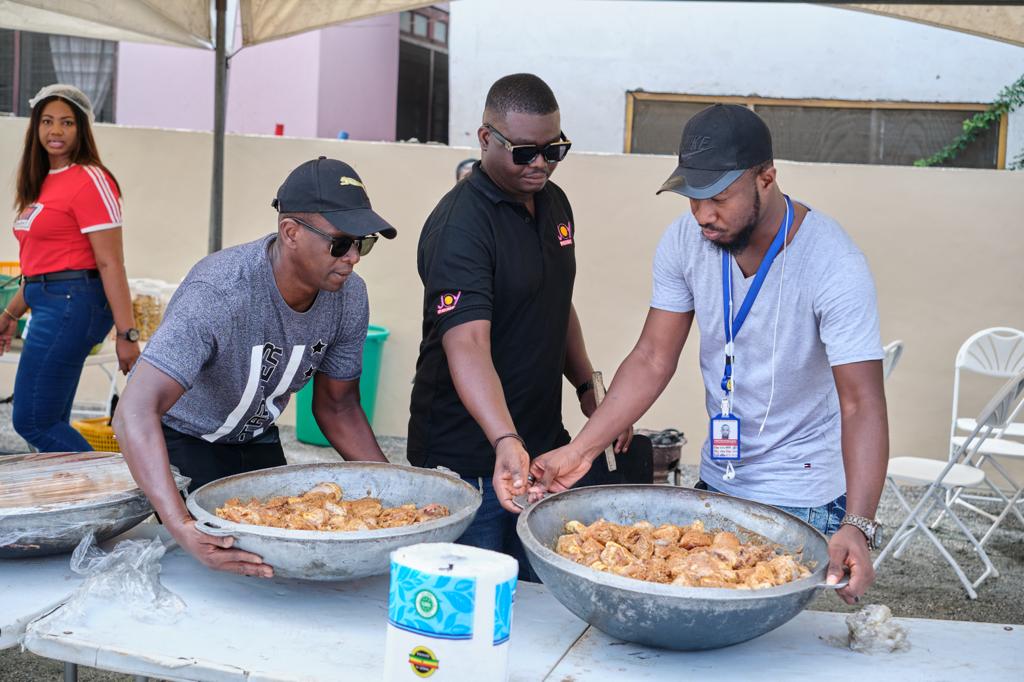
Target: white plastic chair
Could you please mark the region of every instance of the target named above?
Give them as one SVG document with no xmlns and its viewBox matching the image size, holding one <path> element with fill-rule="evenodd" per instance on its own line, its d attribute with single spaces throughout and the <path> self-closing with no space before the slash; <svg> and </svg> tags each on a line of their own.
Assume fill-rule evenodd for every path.
<svg viewBox="0 0 1024 682">
<path fill-rule="evenodd" d="M 963 445 L 966 437 L 956 435 L 957 431 L 970 432 L 976 428 L 976 420 L 959 416 L 958 410 L 961 373 L 965 371 L 991 377 L 1010 378 L 1024 370 L 1024 331 L 1007 327 L 994 327 L 979 331 L 966 340 L 956 355 L 955 365 L 950 436 L 951 450 Z M 948 501 L 956 503 L 990 520 L 992 524 L 981 540 L 984 545 L 1004 519 L 1012 512 L 1024 526 L 1024 517 L 1018 507 L 1024 495 L 1024 489 L 1009 473 L 999 458 L 1015 458 L 1024 460 L 1024 442 L 1009 439 L 1024 438 L 1024 423 L 1014 422 L 1012 416 L 1010 421 L 977 449 L 971 464 L 980 468 L 987 462 L 1010 487 L 1005 491 L 995 486 L 995 495 L 979 494 L 960 489 L 950 492 Z M 977 506 L 977 502 L 999 503 L 1002 507 L 996 514 Z M 935 529 L 945 514 L 941 514 L 931 525 Z"/>
<path fill-rule="evenodd" d="M 1024 396 L 1024 371 L 1006 383 L 978 415 L 975 428 L 952 453 L 946 462 L 922 457 L 899 457 L 891 459 L 888 465 L 886 482 L 908 514 L 874 562 L 875 569 L 891 554 L 899 558 L 915 534 L 921 532 L 930 540 L 954 571 L 971 599 L 977 598 L 976 588 L 989 576 L 998 576 L 998 572 L 985 551 L 982 544 L 957 515 L 946 492 L 957 489 L 978 487 L 989 482 L 983 470 L 967 463 L 992 434 L 1004 428 L 1019 408 Z M 973 547 L 984 567 L 984 571 L 972 581 L 928 525 L 928 518 L 937 507 L 949 516 Z M 911 507 L 901 490 L 901 486 L 912 487 L 927 486 L 916 506 Z"/>
<path fill-rule="evenodd" d="M 900 340 L 896 340 L 883 347 L 884 355 L 882 362 L 883 374 L 883 381 L 888 379 L 898 364 L 902 356 L 904 348 L 904 343 Z"/>
<path fill-rule="evenodd" d="M 997 378 L 1010 378 L 1024 370 L 1024 331 L 1008 327 L 991 327 L 977 332 L 967 339 L 960 348 L 955 359 L 951 428 L 951 440 L 958 431 L 969 432 L 974 430 L 976 423 L 974 419 L 959 417 L 958 410 L 960 383 L 962 370 Z M 1005 437 L 1024 438 L 1024 423 L 1015 423 L 1011 422 L 1004 431 L 995 437 Z"/>
</svg>

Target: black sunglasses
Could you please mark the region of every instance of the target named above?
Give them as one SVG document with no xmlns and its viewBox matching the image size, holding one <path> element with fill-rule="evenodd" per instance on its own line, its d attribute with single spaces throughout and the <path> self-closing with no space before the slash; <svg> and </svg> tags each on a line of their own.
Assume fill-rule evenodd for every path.
<svg viewBox="0 0 1024 682">
<path fill-rule="evenodd" d="M 290 215 L 288 218 L 317 234 L 330 241 L 330 253 L 332 257 L 339 258 L 347 254 L 351 247 L 355 245 L 360 256 L 366 256 L 371 250 L 379 238 L 379 235 L 371 235 L 358 238 L 346 236 L 332 236 L 309 224 Z"/>
<path fill-rule="evenodd" d="M 548 163 L 557 163 L 564 159 L 570 149 L 572 142 L 560 131 L 560 140 L 544 145 L 527 144 L 519 145 L 514 145 L 502 134 L 490 124 L 486 123 L 484 125 L 507 150 L 512 153 L 513 163 L 517 165 L 529 165 L 540 153 Z"/>
</svg>

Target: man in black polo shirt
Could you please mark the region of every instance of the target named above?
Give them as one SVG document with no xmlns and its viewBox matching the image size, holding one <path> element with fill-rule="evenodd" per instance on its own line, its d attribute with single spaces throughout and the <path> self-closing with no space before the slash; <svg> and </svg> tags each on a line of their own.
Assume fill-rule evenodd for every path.
<svg viewBox="0 0 1024 682">
<path fill-rule="evenodd" d="M 530 74 L 516 74 L 499 79 L 488 92 L 482 124 L 478 132 L 483 160 L 441 200 L 425 223 L 418 246 L 418 270 L 425 287 L 423 334 L 412 395 L 407 456 L 415 466 L 445 466 L 480 488 L 485 498 L 476 518 L 459 542 L 517 555 L 524 570 L 527 566 L 515 530 L 512 495 L 525 492 L 530 458 L 570 439 L 561 421 L 562 375 L 576 386 L 586 416 L 596 408 L 590 380 L 593 372 L 573 304 L 575 223 L 565 192 L 547 180 L 571 146 L 560 128 L 560 113 L 552 91 L 540 78 Z M 617 452 L 628 449 L 632 435 L 630 428 L 614 441 Z"/>
</svg>

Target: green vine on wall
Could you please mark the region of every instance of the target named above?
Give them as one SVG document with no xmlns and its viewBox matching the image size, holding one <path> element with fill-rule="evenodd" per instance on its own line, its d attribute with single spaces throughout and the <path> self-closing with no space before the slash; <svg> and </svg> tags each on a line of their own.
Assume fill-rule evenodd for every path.
<svg viewBox="0 0 1024 682">
<path fill-rule="evenodd" d="M 933 166 L 953 161 L 977 136 L 999 122 L 1002 117 L 1024 105 L 1024 74 L 1017 81 L 1003 89 L 989 108 L 963 121 L 963 132 L 948 145 L 932 156 L 915 161 L 914 165 L 920 167 Z M 1008 169 L 1024 170 L 1024 151 L 1007 165 Z"/>
</svg>

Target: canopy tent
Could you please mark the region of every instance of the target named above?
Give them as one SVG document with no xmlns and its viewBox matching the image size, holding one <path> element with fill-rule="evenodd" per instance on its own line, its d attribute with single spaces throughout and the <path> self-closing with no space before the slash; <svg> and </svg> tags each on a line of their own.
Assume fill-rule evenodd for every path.
<svg viewBox="0 0 1024 682">
<path fill-rule="evenodd" d="M 148 42 L 211 49 L 215 48 L 215 0 L 0 0 L 0 25 L 6 28 L 71 35 L 117 41 Z M 261 0 L 235 0 L 226 4 L 236 6 L 241 16 L 243 46 L 249 46 L 348 21 L 401 11 L 433 4 L 427 0 Z"/>
<path fill-rule="evenodd" d="M 214 137 L 209 250 L 220 250 L 222 229 L 223 165 L 227 67 L 226 36 L 233 27 L 235 11 L 241 16 L 242 46 L 249 46 L 349 21 L 431 5 L 430 1 L 416 0 L 193 0 L 0 0 L 0 27 L 118 41 L 145 42 L 216 50 Z M 1024 47 L 1024 7 L 1000 5 L 864 4 L 848 3 L 834 6 L 909 20 L 967 33 Z"/>
<path fill-rule="evenodd" d="M 0 0 L 0 27 L 118 41 L 145 42 L 216 50 L 213 162 L 208 250 L 213 253 L 222 247 L 224 140 L 227 86 L 227 30 L 233 27 L 236 8 L 241 18 L 243 47 L 252 45 L 348 21 L 430 5 L 429 1 L 415 0 L 252 0 L 68 0 Z"/>
<path fill-rule="evenodd" d="M 0 0 L 0 27 L 117 41 L 147 42 L 212 49 L 210 0 L 176 0 L 172 3 L 151 0 Z"/>
<path fill-rule="evenodd" d="M 836 5 L 843 8 L 863 11 L 953 30 L 1024 47 L 1024 6 L 994 5 L 881 4 L 855 4 Z"/>
</svg>

